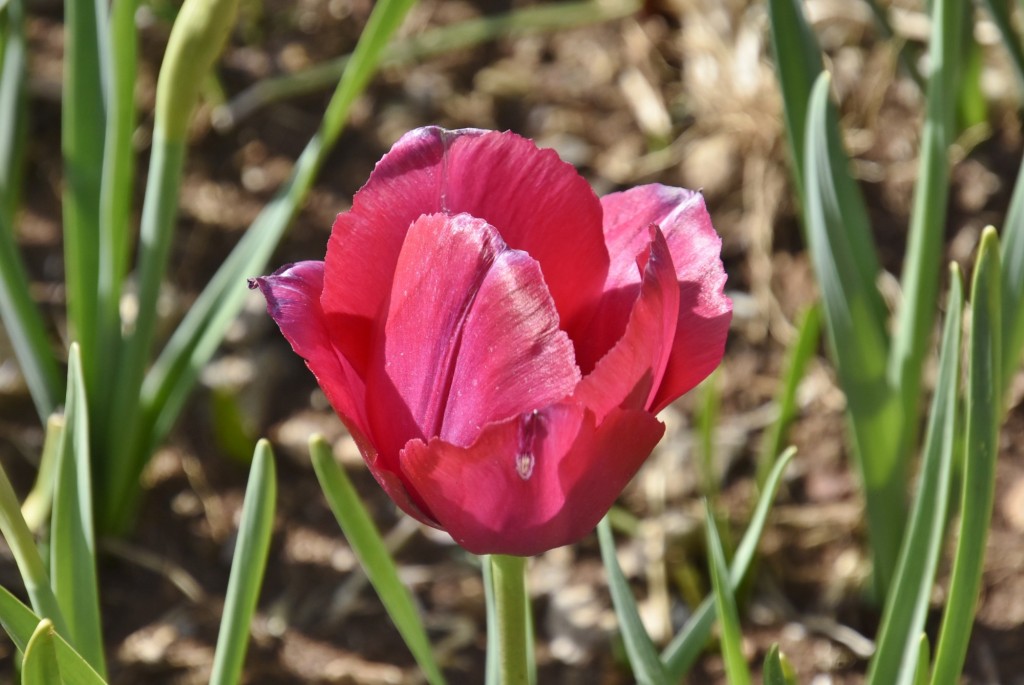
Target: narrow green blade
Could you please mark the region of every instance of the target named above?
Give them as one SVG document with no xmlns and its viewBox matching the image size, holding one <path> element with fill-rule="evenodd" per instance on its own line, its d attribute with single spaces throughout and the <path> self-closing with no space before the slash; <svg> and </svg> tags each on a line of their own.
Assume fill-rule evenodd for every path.
<svg viewBox="0 0 1024 685">
<path fill-rule="evenodd" d="M 671 682 L 679 682 L 694 663 L 707 643 L 715 617 L 715 606 L 713 597 L 707 597 L 664 651 L 661 657 Z M 786 468 L 796 452 L 795 448 L 789 447 L 778 459 L 766 481 L 747 529 L 735 553 L 729 575 L 731 586 L 735 590 L 740 585 L 752 562 L 767 520 L 768 514 Z"/>
<path fill-rule="evenodd" d="M 55 644 L 55 633 L 53 625 L 49 620 L 44 618 L 39 623 L 32 635 L 26 647 L 22 664 L 22 685 L 59 685 L 62 681 Z"/>
<path fill-rule="evenodd" d="M 796 680 L 792 667 L 781 653 L 777 643 L 772 645 L 767 656 L 766 656 L 763 668 L 763 679 L 764 685 L 796 685 Z"/>
<path fill-rule="evenodd" d="M 963 298 L 962 278 L 957 267 L 953 266 L 949 299 L 942 340 L 938 380 L 929 415 L 919 484 L 892 589 L 887 598 L 878 635 L 876 651 L 871 661 L 867 683 L 874 685 L 912 685 L 917 667 L 917 647 L 929 608 L 934 580 L 944 542 L 956 435 Z"/>
<path fill-rule="evenodd" d="M 90 463 L 88 419 L 79 345 L 71 345 L 69 356 L 68 389 L 65 412 L 66 423 L 58 461 L 51 529 L 51 580 L 54 592 L 68 626 L 70 639 L 98 673 L 106 673 L 100 616 L 96 570 Z"/>
<path fill-rule="evenodd" d="M 25 653 L 32 636 L 40 622 L 40 618 L 24 605 L 8 591 L 0 585 L 0 623 L 19 651 Z M 61 635 L 57 634 L 54 639 L 58 663 L 61 670 L 64 685 L 105 685 L 105 681 L 68 643 Z"/>
<path fill-rule="evenodd" d="M 1024 316 L 1021 311 L 1024 306 L 1024 163 L 1023 161 L 1017 177 L 1003 229 L 1002 242 L 1003 314 L 1001 396 L 1005 396 L 1006 391 L 1020 364 L 1022 346 L 1024 346 Z"/>
<path fill-rule="evenodd" d="M 953 685 L 958 682 L 965 658 L 979 592 L 995 490 L 995 466 L 998 454 L 998 427 L 1002 412 L 999 384 L 1001 357 L 1001 282 L 998 237 L 990 226 L 984 231 L 972 281 L 967 401 L 966 454 L 957 544 L 945 610 L 938 640 L 931 685 Z"/>
<path fill-rule="evenodd" d="M 731 685 L 751 685 L 751 675 L 742 651 L 742 636 L 739 615 L 721 542 L 710 506 L 705 501 L 705 514 L 708 556 L 717 614 L 720 622 L 721 642 L 726 674 Z"/>
<path fill-rule="evenodd" d="M 273 526 L 277 487 L 273 454 L 269 443 L 262 439 L 256 446 L 244 500 L 239 528 L 210 680 L 210 685 L 236 685 L 240 679 L 249 637 L 251 620 L 258 600 L 268 556 Z"/>
<path fill-rule="evenodd" d="M 853 443 L 866 496 L 869 540 L 873 551 L 876 586 L 883 596 L 896 566 L 902 534 L 901 527 L 892 523 L 905 520 L 905 467 L 900 448 L 904 425 L 899 396 L 889 388 L 887 373 L 889 350 L 886 310 L 874 282 L 879 272 L 873 251 L 866 209 L 860 189 L 848 170 L 849 163 L 840 138 L 836 113 L 829 99 L 830 78 L 823 72 L 813 88 L 808 114 L 804 166 L 806 219 L 809 248 L 821 293 L 831 352 L 847 402 L 847 411 L 852 425 Z"/>
<path fill-rule="evenodd" d="M 913 685 L 927 685 L 929 676 L 930 656 L 930 646 L 927 634 L 920 635 L 917 657 L 916 671 Z"/>
<path fill-rule="evenodd" d="M 444 684 L 444 679 L 433 655 L 427 635 L 408 589 L 400 580 L 394 561 L 389 554 L 378 531 L 344 470 L 336 463 L 330 447 L 321 436 L 314 436 L 310 441 L 310 449 L 313 466 L 327 500 L 344 534 L 395 625 L 431 685 Z"/>
<path fill-rule="evenodd" d="M 634 677 L 642 685 L 667 685 L 670 681 L 660 660 L 656 649 L 644 627 L 629 583 L 622 571 L 617 558 L 615 543 L 607 516 L 600 521 L 597 529 L 603 563 L 608 579 L 609 588 L 618 622 Z"/>
</svg>

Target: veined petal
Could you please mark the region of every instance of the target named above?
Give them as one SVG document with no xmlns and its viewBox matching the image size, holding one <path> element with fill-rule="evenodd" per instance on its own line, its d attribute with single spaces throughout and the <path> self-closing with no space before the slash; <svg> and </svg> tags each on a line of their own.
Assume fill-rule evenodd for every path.
<svg viewBox="0 0 1024 685">
<path fill-rule="evenodd" d="M 578 321 L 588 319 L 602 292 L 609 259 L 601 227 L 601 206 L 591 188 L 572 166 L 560 160 L 554 151 L 537 149 L 532 142 L 514 134 L 471 130 L 448 131 L 432 126 L 407 133 L 379 163 L 365 186 L 355 196 L 351 210 L 338 216 L 329 242 L 323 308 L 344 322 L 350 334 L 341 345 L 359 373 L 365 369 L 370 355 L 368 344 L 376 316 L 383 306 L 407 230 L 420 215 L 469 213 L 495 227 L 509 246 L 527 252 L 539 263 L 564 328 L 572 335 Z"/>
<path fill-rule="evenodd" d="M 268 311 L 296 353 L 304 359 L 333 407 L 353 437 L 372 474 L 390 496 L 403 510 L 424 523 L 434 524 L 412 501 L 402 484 L 395 463 L 390 471 L 378 458 L 378 449 L 368 437 L 364 382 L 332 342 L 339 337 L 337 332 L 332 333 L 331 327 L 320 306 L 320 297 L 323 286 L 324 263 L 317 261 L 306 261 L 285 266 L 270 276 L 251 279 L 250 287 L 258 288 L 266 299 Z"/>
<path fill-rule="evenodd" d="M 669 250 L 664 237 L 656 226 L 650 226 L 647 231 L 649 243 L 637 257 L 634 268 L 643 279 L 623 335 L 578 386 L 575 397 L 595 412 L 599 421 L 615 407 L 644 410 L 651 406 L 664 374 L 674 342 L 679 309 L 680 291 Z"/>
<path fill-rule="evenodd" d="M 529 556 L 576 541 L 593 529 L 660 439 L 665 427 L 647 412 L 615 409 L 598 425 L 592 412 L 577 403 L 565 402 L 490 425 L 470 447 L 459 447 L 438 439 L 410 442 L 401 454 L 402 471 L 442 525 L 462 547 L 476 554 L 500 553 Z"/>
<path fill-rule="evenodd" d="M 410 228 L 397 264 L 386 319 L 382 322 L 368 383 L 369 418 L 374 437 L 386 459 L 394 458 L 409 439 L 439 437 L 456 444 L 470 444 L 484 426 L 569 396 L 579 378 L 569 338 L 558 327 L 558 318 L 536 263 L 527 254 L 507 248 L 495 229 L 483 221 L 465 214 L 423 216 Z"/>
<path fill-rule="evenodd" d="M 652 411 L 659 411 L 703 380 L 721 362 L 732 311 L 732 301 L 723 293 L 726 276 L 720 259 L 721 239 L 714 230 L 702 196 L 699 192 L 653 184 L 638 187 L 601 198 L 605 214 L 605 229 L 611 252 L 616 255 L 616 245 L 636 242 L 636 226 L 658 225 L 665 237 L 673 262 L 680 291 L 678 323 L 672 349 L 663 379 L 651 405 Z M 620 273 L 621 267 L 613 264 L 610 273 Z"/>
</svg>

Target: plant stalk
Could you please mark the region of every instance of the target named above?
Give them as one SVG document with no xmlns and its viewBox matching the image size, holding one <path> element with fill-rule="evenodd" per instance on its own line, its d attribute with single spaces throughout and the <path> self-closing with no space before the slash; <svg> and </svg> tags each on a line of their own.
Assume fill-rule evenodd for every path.
<svg viewBox="0 0 1024 685">
<path fill-rule="evenodd" d="M 499 652 L 499 662 L 500 682 L 504 685 L 527 685 L 529 681 L 528 651 L 527 600 L 525 586 L 526 558 L 517 556 L 492 555 L 491 560 L 495 593 Z"/>
</svg>

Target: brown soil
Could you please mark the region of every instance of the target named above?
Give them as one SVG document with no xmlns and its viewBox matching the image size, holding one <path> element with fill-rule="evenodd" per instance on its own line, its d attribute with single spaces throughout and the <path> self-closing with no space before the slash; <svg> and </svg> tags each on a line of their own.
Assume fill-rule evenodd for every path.
<svg viewBox="0 0 1024 685">
<path fill-rule="evenodd" d="M 738 534 L 749 511 L 754 466 L 795 319 L 815 298 L 815 285 L 795 217 L 763 3 L 666 0 L 633 18 L 552 34 L 508 39 L 381 73 L 363 100 L 272 264 L 322 257 L 332 221 L 389 146 L 403 131 L 425 124 L 511 129 L 556 149 L 585 173 L 599 193 L 650 181 L 703 188 L 724 243 L 723 255 L 736 308 L 732 337 L 717 381 L 723 401 L 714 455 L 722 490 L 719 509 Z M 332 438 L 380 527 L 395 540 L 402 575 L 417 597 L 451 683 L 480 682 L 485 659 L 483 592 L 476 560 L 439 535 L 402 518 L 370 478 L 310 375 L 274 329 L 255 294 L 168 443 L 155 456 L 145 476 L 146 498 L 133 533 L 125 540 L 104 542 L 100 566 L 106 639 L 113 683 L 202 683 L 208 676 L 247 471 L 242 448 L 213 432 L 211 415 L 215 394 L 233 397 L 252 420 L 250 437 L 268 436 L 277 450 L 280 487 L 274 540 L 246 668 L 249 683 L 411 683 L 419 680 L 410 656 L 360 572 L 318 489 L 303 446 L 314 429 Z M 800 414 L 789 436 L 799 451 L 764 537 L 761 562 L 744 604 L 746 648 L 754 664 L 778 641 L 806 683 L 860 683 L 878 616 L 863 596 L 867 574 L 861 504 L 843 440 L 843 400 L 826 359 L 815 359 L 800 390 Z M 328 94 L 318 93 L 268 106 L 226 132 L 211 128 L 208 107 L 196 119 L 182 194 L 180 227 L 168 294 L 172 320 L 181 314 L 283 179 L 319 121 Z M 893 274 L 900 270 L 914 174 L 922 98 L 858 4 L 822 2 L 815 22 L 833 68 L 849 144 L 869 202 L 883 266 Z M 621 555 L 653 634 L 668 637 L 708 587 L 700 537 L 701 493 L 692 416 L 699 399 L 691 394 L 666 413 L 668 436 L 621 501 L 644 521 L 644 538 L 622 541 Z M 541 683 L 630 683 L 594 537 L 534 559 L 531 572 Z M 60 240 L 60 6 L 42 1 L 31 8 L 31 138 L 20 236 L 40 300 L 63 336 Z M 978 622 L 968 660 L 970 682 L 1015 682 L 1024 661 L 1024 411 L 1016 405 L 1004 429 L 994 518 Z M 218 73 L 229 98 L 265 76 L 293 71 L 351 50 L 372 5 L 368 0 L 247 1 Z M 969 265 L 982 227 L 1003 217 L 1022 151 L 1012 75 L 997 44 L 984 46 L 993 99 L 981 143 L 958 150 L 947 230 L 947 258 Z M 42 438 L 28 396 L 16 379 L 0 382 L 0 458 L 22 493 L 28 489 Z M 140 83 L 139 164 L 146 165 L 155 75 L 169 27 L 157 18 L 145 26 Z M 521 6 L 507 1 L 424 0 L 411 12 L 404 33 Z M 712 648 L 689 677 L 691 683 L 724 683 L 721 660 Z M 920 41 L 920 9 L 913 3 L 899 14 L 911 42 Z M 0 640 L 0 682 L 13 682 L 13 646 Z M 0 585 L 22 587 L 6 548 L 0 557 Z"/>
</svg>

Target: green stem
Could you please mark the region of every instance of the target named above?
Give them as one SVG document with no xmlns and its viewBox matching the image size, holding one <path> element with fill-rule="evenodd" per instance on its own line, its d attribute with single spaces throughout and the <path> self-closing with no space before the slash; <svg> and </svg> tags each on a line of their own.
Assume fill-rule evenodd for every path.
<svg viewBox="0 0 1024 685">
<path fill-rule="evenodd" d="M 493 555 L 491 559 L 494 586 L 500 654 L 499 660 L 500 682 L 504 685 L 526 685 L 529 681 L 528 671 L 527 622 L 527 601 L 525 587 L 526 558 L 517 556 Z"/>
</svg>

